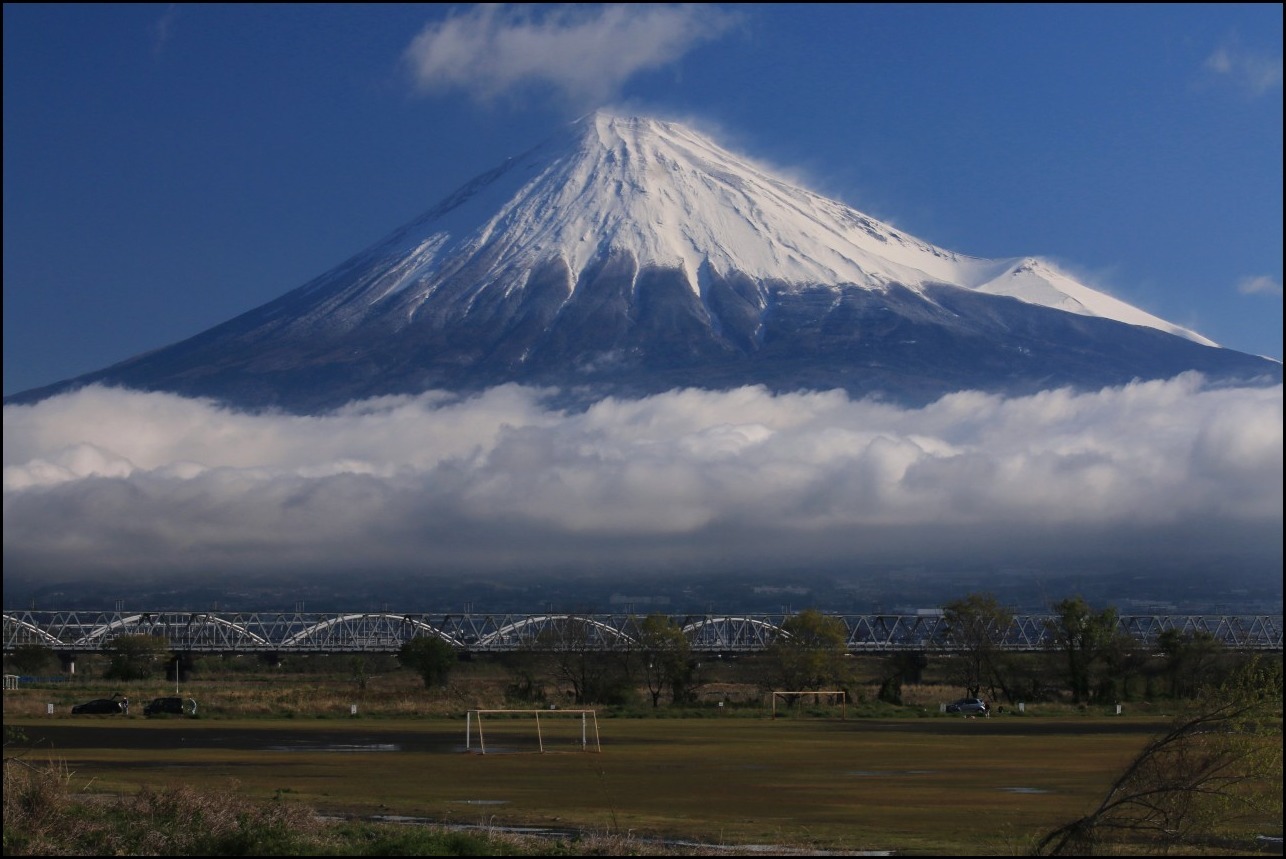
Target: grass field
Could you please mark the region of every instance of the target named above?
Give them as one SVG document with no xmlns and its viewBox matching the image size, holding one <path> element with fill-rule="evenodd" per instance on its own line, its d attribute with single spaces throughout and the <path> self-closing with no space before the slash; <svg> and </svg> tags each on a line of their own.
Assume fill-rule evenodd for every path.
<svg viewBox="0 0 1286 859">
<path fill-rule="evenodd" d="M 468 824 L 522 824 L 729 844 L 768 843 L 816 848 L 931 853 L 1020 853 L 1032 837 L 1087 811 L 1149 736 L 1147 723 L 1113 733 L 1091 732 L 1086 720 L 1041 723 L 1039 733 L 1025 732 L 1024 719 L 880 721 L 796 719 L 600 719 L 603 753 L 463 754 L 464 720 L 174 720 L 151 722 L 129 719 L 59 719 L 61 728 L 81 724 L 98 739 L 88 747 L 42 747 L 38 753 L 66 762 L 75 782 L 92 791 L 128 794 L 143 785 L 197 784 L 266 799 L 277 797 L 336 814 L 397 815 Z M 121 748 L 114 736 L 136 745 L 138 729 L 150 732 L 155 748 Z M 40 738 L 40 720 L 5 720 Z M 201 747 L 197 734 L 230 738 L 223 747 Z"/>
<path fill-rule="evenodd" d="M 122 685 L 87 679 L 4 694 L 4 726 L 27 734 L 28 759 L 66 766 L 74 792 L 131 795 L 143 788 L 187 785 L 264 801 L 277 800 L 337 816 L 403 818 L 484 827 L 525 826 L 640 839 L 682 839 L 754 852 L 752 845 L 777 845 L 805 850 L 880 851 L 925 855 L 1011 855 L 1024 853 L 1036 837 L 1093 809 L 1129 761 L 1168 724 L 1168 704 L 1081 708 L 1051 702 L 979 719 L 944 716 L 938 706 L 959 692 L 944 686 L 907 687 L 905 707 L 875 702 L 872 688 L 845 711 L 792 711 L 775 720 L 743 677 L 706 685 L 707 702 L 686 711 L 638 706 L 597 710 L 602 753 L 571 751 L 537 754 L 530 720 L 486 723 L 489 750 L 487 755 L 465 752 L 465 711 L 505 706 L 506 674 L 486 663 L 473 666 L 446 689 L 427 690 L 410 672 L 388 672 L 357 686 L 350 675 L 214 676 L 183 685 L 182 693 L 200 700 L 200 718 L 145 719 L 140 705 L 152 696 L 174 694 L 174 687 L 149 681 Z M 133 702 L 129 716 L 70 717 L 71 703 L 123 691 Z M 548 749 L 579 747 L 580 722 L 541 718 Z M 1280 834 L 1281 820 L 1250 821 L 1242 832 Z"/>
</svg>

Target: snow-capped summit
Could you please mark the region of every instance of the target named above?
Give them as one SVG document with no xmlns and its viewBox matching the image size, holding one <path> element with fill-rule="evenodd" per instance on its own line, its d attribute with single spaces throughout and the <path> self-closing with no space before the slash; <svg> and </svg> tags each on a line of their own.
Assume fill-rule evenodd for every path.
<svg viewBox="0 0 1286 859">
<path fill-rule="evenodd" d="M 723 277 L 738 273 L 759 281 L 806 286 L 882 289 L 893 283 L 917 290 L 927 284 L 951 284 L 1071 312 L 1149 326 L 1210 345 L 1212 341 L 1083 285 L 1038 258 L 987 260 L 961 255 L 931 245 L 849 207 L 779 179 L 683 125 L 642 117 L 623 117 L 600 111 L 576 121 L 566 132 L 474 182 L 403 232 L 388 254 L 402 259 L 369 295 L 373 302 L 410 290 L 413 300 L 429 300 L 437 285 L 484 248 L 489 262 L 478 278 L 480 287 L 557 258 L 567 266 L 573 291 L 586 267 L 615 253 L 631 257 L 637 270 L 656 268 L 682 271 L 692 292 L 700 296 L 703 268 Z"/>
<path fill-rule="evenodd" d="M 196 337 L 68 382 L 8 398 L 21 403 L 94 381 L 213 397 L 241 406 L 317 411 L 363 397 L 432 389 L 468 390 L 511 381 L 550 386 L 579 397 L 649 393 L 680 385 L 713 388 L 760 383 L 776 390 L 842 388 L 853 394 L 920 402 L 963 387 L 1019 393 L 1057 385 L 1100 386 L 1197 370 L 1223 378 L 1281 380 L 1281 364 L 1235 352 L 1081 283 L 1041 258 L 982 259 L 948 251 L 783 179 L 679 123 L 597 112 L 467 184 L 421 217 L 307 285 Z"/>
</svg>

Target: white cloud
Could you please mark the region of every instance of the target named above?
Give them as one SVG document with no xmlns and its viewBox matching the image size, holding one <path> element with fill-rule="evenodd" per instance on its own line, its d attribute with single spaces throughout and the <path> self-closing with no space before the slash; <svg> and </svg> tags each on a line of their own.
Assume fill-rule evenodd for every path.
<svg viewBox="0 0 1286 859">
<path fill-rule="evenodd" d="M 1278 280 L 1266 275 L 1242 278 L 1237 285 L 1238 292 L 1242 294 L 1264 294 L 1282 296 L 1283 292 L 1282 283 Z"/>
<path fill-rule="evenodd" d="M 176 4 L 169 4 L 162 15 L 152 24 L 151 28 L 153 55 L 160 55 L 168 45 L 173 35 L 178 16 L 178 10 Z"/>
<path fill-rule="evenodd" d="M 1263 95 L 1272 90 L 1281 88 L 1283 79 L 1283 64 L 1281 55 L 1271 55 L 1244 48 L 1235 38 L 1224 41 L 1205 61 L 1204 68 L 1218 78 L 1230 81 L 1253 96 Z"/>
<path fill-rule="evenodd" d="M 1280 551 L 1283 465 L 1282 388 L 1216 389 L 1190 376 L 1081 394 L 1058 390 L 1016 399 L 961 392 L 918 410 L 849 399 L 841 393 L 772 395 L 757 387 L 719 393 L 684 390 L 634 401 L 607 400 L 576 414 L 544 408 L 538 391 L 508 385 L 467 400 L 434 395 L 377 400 L 324 417 L 240 414 L 181 397 L 91 388 L 36 404 L 4 408 L 4 545 L 6 572 L 252 570 L 383 570 L 423 576 L 446 568 L 508 571 L 665 558 L 668 565 L 757 562 L 773 556 L 804 564 L 909 551 L 963 553 L 961 538 L 979 547 L 1024 544 L 1053 557 L 1092 533 L 1106 544 L 1127 544 L 1140 532 L 1168 534 L 1177 542 L 1250 532 Z"/>
<path fill-rule="evenodd" d="M 485 102 L 509 91 L 535 83 L 550 86 L 576 103 L 594 107 L 611 98 L 633 75 L 672 64 L 699 43 L 721 36 L 734 21 L 734 16 L 713 6 L 695 5 L 612 4 L 596 6 L 560 6 L 538 10 L 522 6 L 484 4 L 425 27 L 404 51 L 418 88 L 426 92 L 459 90 Z"/>
</svg>

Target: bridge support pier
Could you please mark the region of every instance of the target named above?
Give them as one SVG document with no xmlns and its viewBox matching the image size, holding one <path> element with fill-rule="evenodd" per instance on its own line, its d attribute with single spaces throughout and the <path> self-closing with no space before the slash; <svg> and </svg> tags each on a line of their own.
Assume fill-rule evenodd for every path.
<svg viewBox="0 0 1286 859">
<path fill-rule="evenodd" d="M 74 677 L 75 673 L 76 659 L 76 654 L 68 652 L 59 652 L 57 655 L 60 662 L 62 672 L 70 677 Z"/>
</svg>

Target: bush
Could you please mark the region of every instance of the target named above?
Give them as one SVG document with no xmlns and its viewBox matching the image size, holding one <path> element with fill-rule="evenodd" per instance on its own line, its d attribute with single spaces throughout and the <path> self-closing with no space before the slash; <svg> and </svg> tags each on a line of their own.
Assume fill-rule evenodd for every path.
<svg viewBox="0 0 1286 859">
<path fill-rule="evenodd" d="M 628 839 L 605 837 L 570 843 L 496 832 L 460 832 L 437 827 L 379 823 L 322 821 L 312 809 L 277 799 L 256 804 L 241 798 L 235 786 L 207 791 L 185 786 L 156 790 L 145 787 L 133 796 L 111 797 L 72 792 L 68 770 L 59 763 L 32 764 L 16 756 L 4 761 L 3 850 L 5 856 L 90 855 L 249 856 L 330 855 L 378 856 L 637 855 L 639 846 Z M 650 848 L 646 855 L 688 855 L 683 848 Z"/>
<path fill-rule="evenodd" d="M 110 662 L 105 674 L 105 678 L 126 681 L 150 679 L 154 675 L 158 667 L 169 657 L 168 644 L 165 640 L 148 635 L 122 635 L 115 639 L 107 649 L 110 656 Z"/>
</svg>

